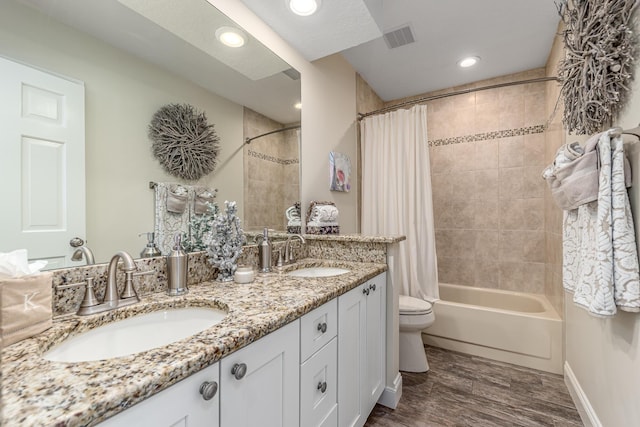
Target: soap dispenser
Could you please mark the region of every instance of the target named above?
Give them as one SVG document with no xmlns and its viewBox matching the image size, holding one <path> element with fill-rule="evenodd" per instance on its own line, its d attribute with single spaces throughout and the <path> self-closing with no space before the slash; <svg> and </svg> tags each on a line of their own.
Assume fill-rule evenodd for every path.
<svg viewBox="0 0 640 427">
<path fill-rule="evenodd" d="M 187 284 L 188 262 L 187 254 L 182 250 L 181 243 L 181 238 L 180 234 L 176 234 L 175 239 L 175 245 L 172 251 L 167 257 L 167 274 L 168 284 L 167 295 L 176 296 L 186 294 L 188 291 Z"/>
<path fill-rule="evenodd" d="M 142 236 L 144 234 L 147 236 L 148 242 L 145 248 L 141 251 L 140 256 L 143 258 L 145 258 L 161 256 L 161 252 L 155 245 L 154 241 L 155 233 L 153 232 L 148 232 L 146 233 L 139 233 L 138 236 Z"/>
<path fill-rule="evenodd" d="M 272 244 L 269 239 L 268 232 L 268 228 L 265 227 L 263 230 L 262 240 L 260 243 L 258 248 L 259 252 L 259 265 L 261 273 L 267 273 L 271 271 L 272 257 Z"/>
</svg>

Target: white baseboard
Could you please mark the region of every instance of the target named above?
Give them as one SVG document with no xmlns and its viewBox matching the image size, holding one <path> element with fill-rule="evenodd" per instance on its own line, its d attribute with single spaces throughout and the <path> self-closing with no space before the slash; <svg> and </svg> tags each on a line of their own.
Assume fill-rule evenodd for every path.
<svg viewBox="0 0 640 427">
<path fill-rule="evenodd" d="M 392 386 L 386 386 L 382 394 L 378 400 L 378 403 L 389 408 L 394 409 L 396 408 L 402 394 L 402 377 L 399 372 L 393 382 Z"/>
<path fill-rule="evenodd" d="M 581 387 L 567 360 L 564 364 L 564 375 L 565 383 L 577 409 L 585 427 L 603 427 L 597 415 L 588 398 Z"/>
</svg>

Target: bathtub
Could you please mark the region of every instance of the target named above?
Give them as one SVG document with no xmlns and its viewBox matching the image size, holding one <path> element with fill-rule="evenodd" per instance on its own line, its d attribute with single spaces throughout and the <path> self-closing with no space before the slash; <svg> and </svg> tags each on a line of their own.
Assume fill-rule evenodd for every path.
<svg viewBox="0 0 640 427">
<path fill-rule="evenodd" d="M 430 345 L 550 372 L 561 374 L 563 362 L 562 345 L 562 320 L 546 298 L 540 295 L 439 283 L 440 298 L 434 305 L 436 319 L 434 324 L 423 332 L 423 341 Z"/>
</svg>

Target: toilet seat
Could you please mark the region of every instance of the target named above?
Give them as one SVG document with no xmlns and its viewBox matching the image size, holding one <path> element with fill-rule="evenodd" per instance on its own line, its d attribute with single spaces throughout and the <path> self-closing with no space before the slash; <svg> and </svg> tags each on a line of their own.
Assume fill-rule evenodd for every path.
<svg viewBox="0 0 640 427">
<path fill-rule="evenodd" d="M 420 299 L 404 295 L 399 295 L 399 315 L 423 315 L 432 313 L 432 304 L 427 301 Z"/>
</svg>

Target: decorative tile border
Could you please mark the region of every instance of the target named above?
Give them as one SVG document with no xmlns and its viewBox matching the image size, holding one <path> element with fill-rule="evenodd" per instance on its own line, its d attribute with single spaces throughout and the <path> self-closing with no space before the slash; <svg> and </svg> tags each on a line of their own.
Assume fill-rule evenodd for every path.
<svg viewBox="0 0 640 427">
<path fill-rule="evenodd" d="M 248 155 L 259 159 L 276 163 L 284 165 L 298 164 L 300 159 L 281 159 L 251 150 L 248 150 Z"/>
<path fill-rule="evenodd" d="M 441 146 L 461 143 L 481 141 L 495 139 L 511 137 L 532 134 L 544 133 L 546 125 L 540 124 L 542 125 L 537 125 L 513 129 L 480 133 L 455 137 L 427 141 L 429 146 Z"/>
</svg>

